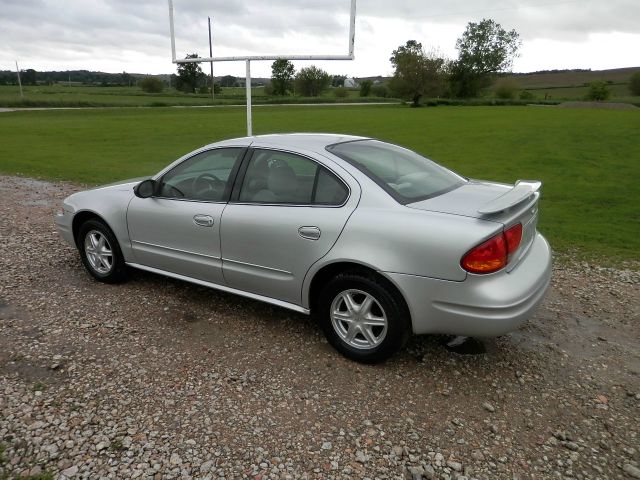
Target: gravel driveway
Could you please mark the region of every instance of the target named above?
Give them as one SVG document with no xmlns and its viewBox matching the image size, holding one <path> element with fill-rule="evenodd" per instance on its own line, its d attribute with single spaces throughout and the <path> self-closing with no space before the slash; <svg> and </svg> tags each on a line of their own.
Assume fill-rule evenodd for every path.
<svg viewBox="0 0 640 480">
<path fill-rule="evenodd" d="M 83 269 L 78 255 L 56 234 L 51 218 L 61 199 L 81 186 L 0 176 L 0 445 L 0 479 L 48 473 L 61 478 L 424 478 L 453 479 L 640 478 L 640 275 L 637 270 L 618 270 L 565 262 L 555 268 L 552 288 L 536 316 L 516 333 L 483 342 L 487 353 L 462 355 L 446 351 L 438 337 L 413 338 L 406 349 L 381 366 L 364 366 L 348 361 L 332 350 L 310 318 L 282 309 L 138 271 L 126 284 L 112 286 L 94 282 Z"/>
</svg>

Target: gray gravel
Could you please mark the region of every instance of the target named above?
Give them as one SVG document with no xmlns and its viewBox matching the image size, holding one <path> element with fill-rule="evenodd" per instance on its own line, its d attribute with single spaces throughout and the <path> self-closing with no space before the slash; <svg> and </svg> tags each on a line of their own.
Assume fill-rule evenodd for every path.
<svg viewBox="0 0 640 480">
<path fill-rule="evenodd" d="M 640 478 L 640 297 L 638 265 L 623 270 L 563 260 L 555 269 L 552 289 L 536 316 L 518 332 L 485 342 L 486 354 L 462 356 L 446 351 L 437 337 L 413 338 L 405 350 L 381 366 L 361 366 L 334 353 L 311 319 L 285 310 L 138 271 L 127 284 L 111 286 L 94 282 L 84 270 L 76 252 L 62 242 L 52 224 L 52 214 L 61 199 L 81 186 L 0 176 L 0 442 L 0 479 L 49 473 L 58 478 L 370 478 L 409 479 Z"/>
</svg>

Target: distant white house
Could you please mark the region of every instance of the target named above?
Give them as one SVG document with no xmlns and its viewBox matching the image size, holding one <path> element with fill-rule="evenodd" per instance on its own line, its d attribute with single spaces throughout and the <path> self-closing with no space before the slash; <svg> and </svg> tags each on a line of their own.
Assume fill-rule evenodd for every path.
<svg viewBox="0 0 640 480">
<path fill-rule="evenodd" d="M 355 88 L 359 85 L 358 84 L 354 78 L 346 78 L 344 81 L 344 87 L 347 88 Z"/>
</svg>

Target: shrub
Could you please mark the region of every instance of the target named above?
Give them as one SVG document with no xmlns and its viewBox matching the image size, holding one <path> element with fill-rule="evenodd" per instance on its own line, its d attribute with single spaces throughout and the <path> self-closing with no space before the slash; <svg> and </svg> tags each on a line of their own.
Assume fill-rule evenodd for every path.
<svg viewBox="0 0 640 480">
<path fill-rule="evenodd" d="M 348 95 L 348 90 L 344 87 L 338 87 L 334 89 L 334 94 L 336 98 L 346 98 Z"/>
<path fill-rule="evenodd" d="M 494 88 L 494 92 L 496 97 L 502 99 L 515 99 L 519 90 L 519 86 L 517 82 L 512 79 L 502 79 L 497 82 Z"/>
<path fill-rule="evenodd" d="M 535 95 L 531 92 L 527 90 L 522 90 L 520 93 L 519 98 L 522 100 L 531 100 L 535 99 Z"/>
<path fill-rule="evenodd" d="M 372 95 L 378 97 L 385 97 L 389 96 L 389 91 L 388 87 L 384 84 L 377 84 L 372 86 L 371 91 Z"/>
<path fill-rule="evenodd" d="M 362 97 L 366 97 L 370 95 L 372 86 L 372 81 L 370 80 L 364 80 L 360 82 L 360 96 Z"/>
<path fill-rule="evenodd" d="M 149 93 L 159 93 L 163 91 L 164 87 L 164 83 L 159 78 L 153 77 L 146 77 L 140 81 L 139 85 L 144 92 Z"/>
<path fill-rule="evenodd" d="M 586 96 L 587 100 L 599 101 L 603 101 L 610 97 L 610 93 L 609 89 L 607 85 L 604 81 L 595 81 L 590 83 L 588 92 Z"/>
<path fill-rule="evenodd" d="M 201 94 L 206 94 L 210 93 L 210 88 L 207 86 L 204 85 L 198 88 L 198 93 Z"/>
<path fill-rule="evenodd" d="M 631 76 L 629 82 L 629 89 L 632 95 L 636 96 L 640 96 L 640 70 L 632 75 Z"/>
<path fill-rule="evenodd" d="M 313 66 L 301 69 L 295 78 L 296 92 L 304 96 L 319 96 L 322 92 L 328 88 L 331 78 L 329 74 L 315 66 Z"/>
</svg>

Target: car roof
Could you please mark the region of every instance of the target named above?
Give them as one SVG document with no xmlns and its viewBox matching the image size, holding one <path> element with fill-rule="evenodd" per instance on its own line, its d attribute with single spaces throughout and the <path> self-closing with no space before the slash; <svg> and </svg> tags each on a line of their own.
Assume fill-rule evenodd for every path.
<svg viewBox="0 0 640 480">
<path fill-rule="evenodd" d="M 283 148 L 300 148 L 313 151 L 317 151 L 322 150 L 329 145 L 343 142 L 368 139 L 368 137 L 354 136 L 353 135 L 329 133 L 289 133 L 285 134 L 271 134 L 237 138 L 227 140 L 210 145 L 212 146 L 235 145 L 244 145 L 255 144 L 256 146 L 263 145 L 268 145 Z"/>
</svg>

